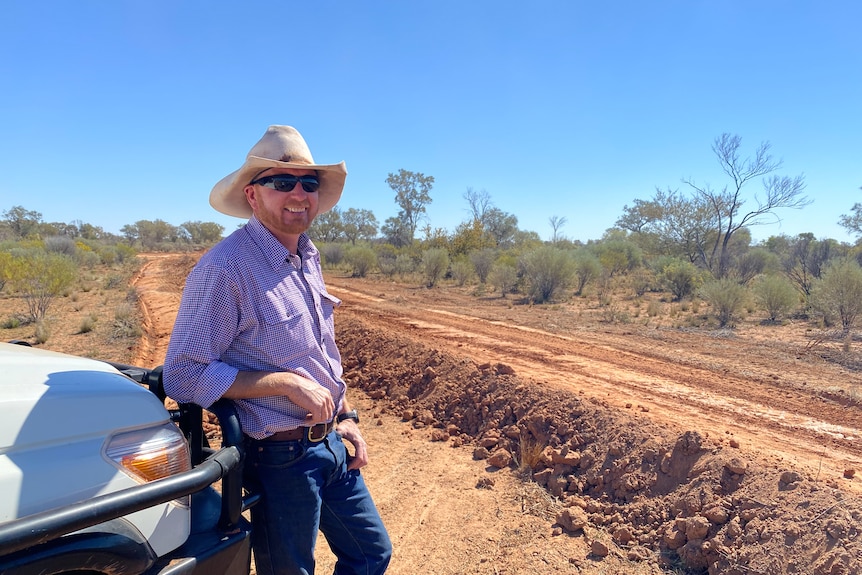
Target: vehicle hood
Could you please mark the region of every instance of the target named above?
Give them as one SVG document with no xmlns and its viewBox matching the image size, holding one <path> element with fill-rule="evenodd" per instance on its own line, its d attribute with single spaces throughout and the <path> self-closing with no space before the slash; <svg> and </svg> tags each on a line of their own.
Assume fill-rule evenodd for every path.
<svg viewBox="0 0 862 575">
<path fill-rule="evenodd" d="M 81 437 L 105 436 L 118 429 L 131 428 L 148 425 L 170 419 L 163 404 L 147 389 L 123 375 L 111 366 L 103 362 L 17 345 L 1 343 L 0 349 L 0 453 L 8 453 L 12 450 L 29 449 L 59 440 L 68 441 Z"/>
</svg>

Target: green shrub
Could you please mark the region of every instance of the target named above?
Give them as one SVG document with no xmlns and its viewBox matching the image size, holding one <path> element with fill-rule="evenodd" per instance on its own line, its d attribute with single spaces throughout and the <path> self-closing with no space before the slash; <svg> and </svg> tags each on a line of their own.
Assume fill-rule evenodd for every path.
<svg viewBox="0 0 862 575">
<path fill-rule="evenodd" d="M 78 264 L 83 267 L 89 269 L 95 268 L 97 266 L 101 263 L 100 255 L 95 252 L 88 250 L 80 250 L 76 253 L 75 258 Z"/>
<path fill-rule="evenodd" d="M 400 276 L 405 276 L 413 273 L 416 269 L 416 265 L 412 257 L 406 253 L 401 253 L 396 257 L 395 266 L 396 273 Z"/>
<path fill-rule="evenodd" d="M 377 258 L 377 267 L 382 274 L 388 278 L 392 278 L 397 272 L 396 262 L 398 255 L 398 250 L 390 244 L 381 244 L 374 247 Z"/>
<path fill-rule="evenodd" d="M 11 316 L 4 320 L 0 326 L 4 329 L 15 329 L 21 326 L 25 321 L 19 316 Z"/>
<path fill-rule="evenodd" d="M 70 257 L 75 257 L 77 248 L 75 242 L 70 236 L 51 236 L 44 239 L 44 248 L 46 252 L 61 254 Z"/>
<path fill-rule="evenodd" d="M 641 267 L 632 271 L 629 275 L 629 282 L 635 296 L 639 297 L 644 295 L 647 291 L 651 290 L 655 282 L 653 271 L 647 268 Z"/>
<path fill-rule="evenodd" d="M 602 273 L 602 266 L 597 256 L 590 251 L 583 249 L 579 249 L 572 256 L 574 264 L 574 273 L 576 280 L 575 295 L 581 296 L 587 284 Z"/>
<path fill-rule="evenodd" d="M 473 266 L 468 262 L 462 259 L 460 259 L 452 263 L 451 268 L 451 276 L 456 282 L 458 286 L 463 286 L 471 279 L 473 272 Z"/>
<path fill-rule="evenodd" d="M 328 268 L 334 268 L 341 264 L 345 257 L 345 252 L 343 244 L 331 243 L 333 244 L 325 244 L 319 247 L 322 258 L 322 265 Z"/>
<path fill-rule="evenodd" d="M 14 258 L 10 252 L 6 251 L 0 251 L 0 292 L 4 288 L 6 284 L 12 277 L 14 269 Z"/>
<path fill-rule="evenodd" d="M 655 266 L 657 270 L 657 276 L 662 288 L 673 294 L 675 300 L 679 301 L 693 294 L 702 281 L 702 276 L 700 271 L 695 265 L 688 261 L 677 258 L 673 258 L 666 257 L 660 259 Z"/>
<path fill-rule="evenodd" d="M 440 248 L 432 248 L 422 252 L 422 263 L 425 282 L 428 287 L 433 287 L 438 281 L 444 277 L 448 270 L 449 264 L 449 256 L 447 250 Z"/>
<path fill-rule="evenodd" d="M 754 294 L 758 304 L 766 310 L 770 321 L 774 322 L 787 315 L 799 302 L 799 297 L 796 288 L 786 279 L 777 275 L 770 275 L 760 279 L 754 286 Z"/>
<path fill-rule="evenodd" d="M 746 288 L 730 278 L 724 278 L 719 280 L 714 280 L 703 285 L 699 294 L 710 304 L 717 319 L 720 327 L 731 326 L 748 299 L 748 292 Z"/>
<path fill-rule="evenodd" d="M 470 253 L 469 258 L 473 266 L 475 272 L 479 279 L 480 283 L 485 283 L 497 257 L 496 250 L 492 248 L 484 248 Z"/>
<path fill-rule="evenodd" d="M 353 277 L 366 277 L 369 272 L 377 265 L 377 256 L 372 248 L 365 246 L 357 246 L 349 249 L 345 257 L 345 262 L 350 266 Z"/>
<path fill-rule="evenodd" d="M 515 267 L 505 262 L 497 262 L 492 267 L 488 276 L 488 281 L 495 289 L 500 291 L 502 297 L 509 293 L 513 293 L 517 285 L 518 279 L 517 271 Z"/>
<path fill-rule="evenodd" d="M 60 254 L 34 250 L 14 258 L 11 282 L 22 295 L 27 305 L 30 321 L 37 321 L 44 318 L 51 304 L 56 297 L 65 293 L 75 280 L 77 269 L 75 262 L 67 256 Z"/>
<path fill-rule="evenodd" d="M 551 246 L 544 246 L 526 254 L 522 259 L 522 263 L 528 295 L 535 303 L 544 303 L 559 297 L 571 285 L 574 275 L 575 265 L 568 252 Z"/>
<path fill-rule="evenodd" d="M 856 261 L 850 258 L 841 258 L 830 263 L 826 268 L 821 278 L 815 281 L 811 291 L 810 302 L 813 309 L 822 316 L 826 322 L 839 322 L 843 330 L 848 333 L 862 313 L 862 269 Z"/>
</svg>

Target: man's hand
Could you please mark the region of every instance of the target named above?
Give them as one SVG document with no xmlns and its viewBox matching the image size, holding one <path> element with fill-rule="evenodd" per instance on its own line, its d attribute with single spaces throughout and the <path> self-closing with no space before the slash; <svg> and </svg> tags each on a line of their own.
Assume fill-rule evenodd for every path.
<svg viewBox="0 0 862 575">
<path fill-rule="evenodd" d="M 290 401 L 308 411 L 306 418 L 308 425 L 333 421 L 335 407 L 330 391 L 316 382 L 296 374 L 286 374 L 291 376 L 293 381 L 285 394 Z"/>
<path fill-rule="evenodd" d="M 245 399 L 276 396 L 285 396 L 292 402 L 303 409 L 307 410 L 306 425 L 329 422 L 333 419 L 335 408 L 334 402 L 329 391 L 315 381 L 295 373 L 287 372 L 249 372 L 239 371 L 233 383 L 223 396 L 232 399 Z"/>
<path fill-rule="evenodd" d="M 336 429 L 339 434 L 354 446 L 354 453 L 348 462 L 348 469 L 353 470 L 359 469 L 368 464 L 368 456 L 367 445 L 359 430 L 357 423 L 351 419 L 347 419 L 337 424 Z"/>
</svg>

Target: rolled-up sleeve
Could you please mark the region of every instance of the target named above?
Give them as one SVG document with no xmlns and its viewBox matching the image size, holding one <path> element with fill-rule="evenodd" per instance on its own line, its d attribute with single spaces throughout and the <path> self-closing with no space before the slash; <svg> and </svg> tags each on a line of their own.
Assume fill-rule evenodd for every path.
<svg viewBox="0 0 862 575">
<path fill-rule="evenodd" d="M 240 310 L 238 292 L 234 283 L 220 267 L 203 265 L 194 269 L 188 276 L 166 356 L 163 373 L 164 386 L 167 395 L 181 403 L 193 403 L 207 408 L 222 396 L 235 380 L 238 369 L 219 360 L 236 336 Z"/>
</svg>

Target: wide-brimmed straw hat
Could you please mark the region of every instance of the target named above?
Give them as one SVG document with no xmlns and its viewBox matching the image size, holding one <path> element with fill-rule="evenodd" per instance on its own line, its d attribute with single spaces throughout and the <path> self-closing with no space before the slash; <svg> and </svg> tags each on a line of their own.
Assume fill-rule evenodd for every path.
<svg viewBox="0 0 862 575">
<path fill-rule="evenodd" d="M 338 201 L 342 193 L 347 173 L 344 161 L 336 164 L 315 164 L 306 142 L 294 127 L 281 125 L 273 125 L 268 128 L 263 136 L 248 153 L 245 163 L 238 169 L 219 181 L 213 188 L 210 195 L 210 204 L 221 213 L 242 218 L 249 218 L 252 214 L 252 210 L 245 196 L 244 189 L 257 175 L 270 168 L 312 169 L 317 171 L 321 186 L 318 191 L 319 213 L 328 212 Z"/>
</svg>

